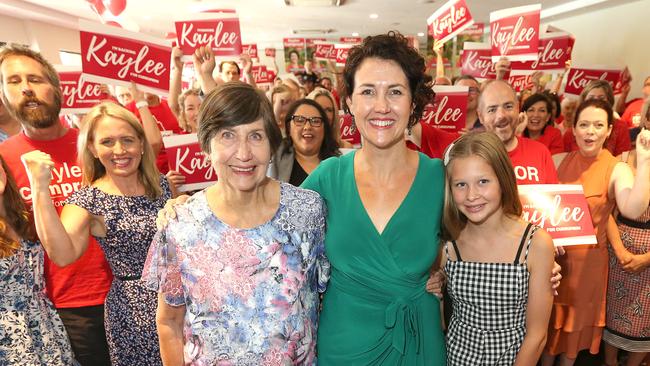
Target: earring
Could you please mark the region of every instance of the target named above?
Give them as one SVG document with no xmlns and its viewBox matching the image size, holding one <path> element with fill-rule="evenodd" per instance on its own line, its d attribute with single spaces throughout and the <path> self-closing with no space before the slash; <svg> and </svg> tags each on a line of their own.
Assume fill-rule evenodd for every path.
<svg viewBox="0 0 650 366">
<path fill-rule="evenodd" d="M 141 155 L 144 155 L 144 150 L 142 150 L 141 153 Z"/>
<path fill-rule="evenodd" d="M 351 122 L 350 131 L 353 135 L 357 130 L 356 123 L 354 115 L 351 115 Z"/>
</svg>

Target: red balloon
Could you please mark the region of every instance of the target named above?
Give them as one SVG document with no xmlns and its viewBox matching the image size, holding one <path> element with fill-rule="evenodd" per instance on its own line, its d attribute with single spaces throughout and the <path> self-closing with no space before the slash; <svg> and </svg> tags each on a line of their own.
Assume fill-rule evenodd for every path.
<svg viewBox="0 0 650 366">
<path fill-rule="evenodd" d="M 101 0 L 87 0 L 92 10 L 95 11 L 100 17 L 104 13 L 106 9 L 104 5 Z"/>
<path fill-rule="evenodd" d="M 126 0 L 103 0 L 103 2 L 105 6 L 114 16 L 118 16 L 120 14 L 125 10 L 126 6 Z"/>
</svg>

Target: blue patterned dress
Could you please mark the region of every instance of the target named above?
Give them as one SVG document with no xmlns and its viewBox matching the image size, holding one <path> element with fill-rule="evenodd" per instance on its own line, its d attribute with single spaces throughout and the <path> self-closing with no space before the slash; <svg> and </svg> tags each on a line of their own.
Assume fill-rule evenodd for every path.
<svg viewBox="0 0 650 366">
<path fill-rule="evenodd" d="M 281 182 L 280 205 L 274 217 L 266 223 L 251 229 L 240 229 L 232 227 L 219 220 L 208 206 L 205 191 L 198 192 L 185 203 L 176 208 L 176 218 L 157 234 L 151 247 L 142 277 L 150 289 L 161 292 L 169 306 L 186 306 L 184 330 L 184 361 L 192 365 L 314 365 L 318 315 L 319 291 L 323 291 L 329 276 L 329 264 L 324 255 L 325 210 L 323 202 L 318 194 Z"/>
<path fill-rule="evenodd" d="M 121 196 L 108 194 L 94 187 L 86 187 L 74 193 L 66 200 L 66 204 L 71 204 L 84 208 L 90 213 L 104 218 L 107 232 L 106 237 L 96 237 L 111 267 L 114 278 L 105 302 L 105 326 L 112 366 L 122 366 L 145 365 L 149 366 L 162 365 L 155 321 L 157 298 L 155 294 L 145 288 L 140 278 L 149 247 L 155 232 L 155 219 L 159 210 L 163 208 L 166 201 L 172 197 L 167 179 L 161 175 L 160 182 L 163 193 L 156 199 L 152 200 L 145 196 Z"/>
<path fill-rule="evenodd" d="M 25 366 L 39 366 L 43 365 L 54 366 L 68 366 L 73 364 L 73 357 L 71 347 L 63 324 L 46 294 L 43 273 L 44 252 L 39 243 L 23 240 L 20 248 L 13 255 L 0 259 L 0 366 L 18 365 Z"/>
</svg>

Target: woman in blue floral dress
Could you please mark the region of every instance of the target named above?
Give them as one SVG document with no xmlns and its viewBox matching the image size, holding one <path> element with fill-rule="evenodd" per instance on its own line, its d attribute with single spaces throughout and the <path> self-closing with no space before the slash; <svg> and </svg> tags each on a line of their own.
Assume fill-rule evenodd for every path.
<svg viewBox="0 0 650 366">
<path fill-rule="evenodd" d="M 155 154 L 149 143 L 147 124 L 143 127 L 132 113 L 113 103 L 103 103 L 93 108 L 86 116 L 79 137 L 79 155 L 82 161 L 82 181 L 85 186 L 67 198 L 59 220 L 48 191 L 51 161 L 48 154 L 38 151 L 29 152 L 22 157 L 29 173 L 33 196 L 35 222 L 38 234 L 51 260 L 59 266 L 64 266 L 78 259 L 87 247 L 89 231 L 96 238 L 110 265 L 114 278 L 105 302 L 105 327 L 112 366 L 162 365 L 155 321 L 157 297 L 146 289 L 140 278 L 149 247 L 155 232 L 155 216 L 171 196 L 171 186 L 155 167 Z"/>
<path fill-rule="evenodd" d="M 217 365 L 316 365 L 315 352 L 319 298 L 318 291 L 324 290 L 329 271 L 323 245 L 325 225 L 323 200 L 314 192 L 305 190 L 265 177 L 272 151 L 276 151 L 281 139 L 280 131 L 274 121 L 272 106 L 263 94 L 248 85 L 234 82 L 225 84 L 210 94 L 203 103 L 199 117 L 199 140 L 203 151 L 207 153 L 219 178 L 216 184 L 196 194 L 184 203 L 176 206 L 176 217 L 159 230 L 151 246 L 143 275 L 148 287 L 159 292 L 157 321 L 163 361 L 167 364 Z"/>
<path fill-rule="evenodd" d="M 36 366 L 46 365 L 51 366 L 68 366 L 73 364 L 72 350 L 62 322 L 46 294 L 43 273 L 43 250 L 39 243 L 26 238 L 31 237 L 26 210 L 21 197 L 3 159 L 0 156 L 0 366 L 11 365 Z"/>
</svg>

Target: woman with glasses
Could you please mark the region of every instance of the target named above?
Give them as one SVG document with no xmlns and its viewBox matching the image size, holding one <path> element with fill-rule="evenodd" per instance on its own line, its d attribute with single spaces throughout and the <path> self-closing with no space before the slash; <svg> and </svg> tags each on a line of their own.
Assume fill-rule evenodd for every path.
<svg viewBox="0 0 650 366">
<path fill-rule="evenodd" d="M 301 99 L 290 105 L 284 122 L 286 136 L 269 168 L 269 176 L 278 180 L 289 183 L 298 187 L 320 163 L 327 158 L 340 155 L 339 147 L 333 136 L 332 127 L 324 110 L 316 101 L 308 99 Z"/>
</svg>

